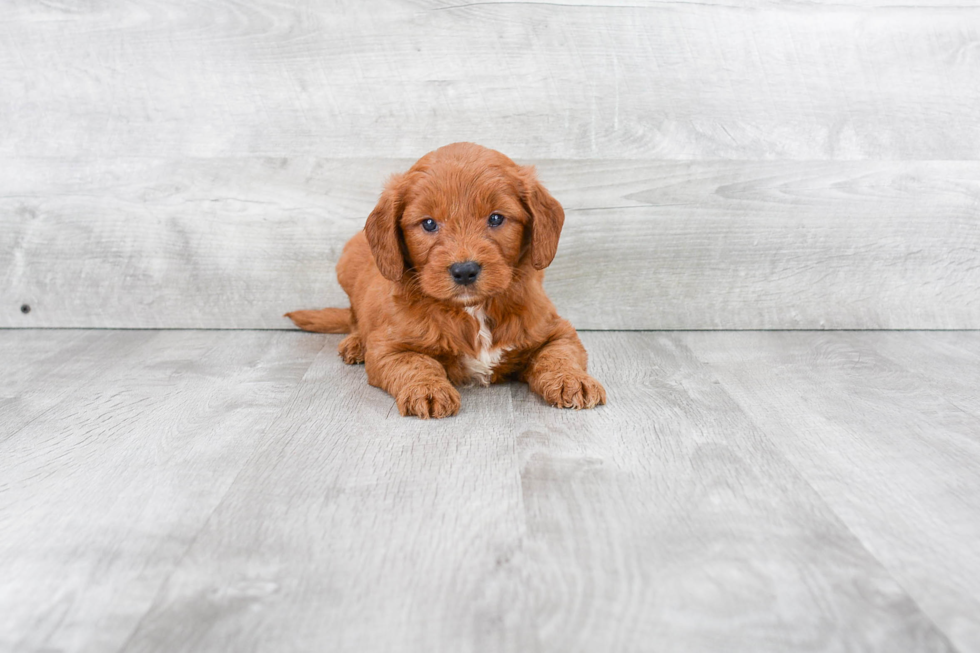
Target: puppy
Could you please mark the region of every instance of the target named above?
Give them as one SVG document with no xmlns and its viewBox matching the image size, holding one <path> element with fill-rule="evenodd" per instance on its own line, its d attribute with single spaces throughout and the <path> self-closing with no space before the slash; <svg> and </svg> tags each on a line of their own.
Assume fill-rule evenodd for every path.
<svg viewBox="0 0 980 653">
<path fill-rule="evenodd" d="M 582 409 L 606 403 L 605 388 L 587 373 L 587 354 L 571 324 L 558 316 L 543 288 L 543 271 L 554 259 L 564 219 L 564 209 L 538 181 L 533 168 L 519 166 L 503 154 L 472 143 L 455 143 L 426 154 L 405 173 L 391 176 L 364 228 L 347 243 L 337 266 L 338 281 L 351 300 L 351 309 L 297 310 L 286 315 L 300 328 L 315 332 L 350 333 L 339 345 L 339 353 L 347 364 L 365 363 L 369 383 L 392 394 L 402 415 L 436 419 L 457 414 L 461 397 L 454 386 L 476 383 L 486 385 L 510 378 L 526 381 L 532 390 L 553 406 Z"/>
</svg>

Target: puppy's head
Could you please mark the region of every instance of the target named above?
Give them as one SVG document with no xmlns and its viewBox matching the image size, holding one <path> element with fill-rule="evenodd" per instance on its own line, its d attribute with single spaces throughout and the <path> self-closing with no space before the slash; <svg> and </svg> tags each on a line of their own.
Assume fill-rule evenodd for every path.
<svg viewBox="0 0 980 653">
<path fill-rule="evenodd" d="M 456 143 L 433 151 L 417 161 L 407 173 L 392 176 L 364 228 L 377 264 L 384 277 L 398 282 L 411 269 L 421 291 L 435 299 L 471 306 L 507 289 L 519 267 L 526 264 L 542 270 L 554 259 L 564 218 L 563 208 L 538 181 L 532 167 L 520 167 L 501 153 L 470 143 Z"/>
</svg>

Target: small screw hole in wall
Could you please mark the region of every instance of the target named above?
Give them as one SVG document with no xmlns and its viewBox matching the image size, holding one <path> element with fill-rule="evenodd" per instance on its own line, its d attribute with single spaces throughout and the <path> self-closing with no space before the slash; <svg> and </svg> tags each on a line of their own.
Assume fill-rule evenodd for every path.
<svg viewBox="0 0 980 653">
<path fill-rule="evenodd" d="M 30 313 L 31 311 L 31 306 L 27 304 L 23 304 L 20 308 L 21 312 L 26 315 Z"/>
</svg>

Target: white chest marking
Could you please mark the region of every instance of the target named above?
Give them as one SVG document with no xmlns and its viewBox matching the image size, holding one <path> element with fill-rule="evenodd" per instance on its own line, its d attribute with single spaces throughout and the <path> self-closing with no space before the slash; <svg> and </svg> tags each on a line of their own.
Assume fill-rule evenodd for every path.
<svg viewBox="0 0 980 653">
<path fill-rule="evenodd" d="M 483 307 L 465 307 L 466 312 L 476 319 L 479 325 L 479 330 L 477 338 L 477 357 L 463 356 L 463 364 L 469 373 L 471 380 L 475 381 L 484 386 L 490 385 L 494 370 L 500 361 L 507 348 L 492 348 L 492 335 L 487 324 L 486 314 Z"/>
</svg>

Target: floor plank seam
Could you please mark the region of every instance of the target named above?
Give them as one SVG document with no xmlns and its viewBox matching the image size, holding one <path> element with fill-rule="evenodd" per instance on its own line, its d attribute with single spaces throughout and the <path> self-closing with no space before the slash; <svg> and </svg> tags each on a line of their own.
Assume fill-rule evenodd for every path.
<svg viewBox="0 0 980 653">
<path fill-rule="evenodd" d="M 252 459 L 252 455 L 245 458 L 234 476 L 230 480 L 226 488 L 209 513 L 172 566 L 168 574 L 161 580 L 152 600 L 149 604 L 146 611 L 135 624 L 132 630 L 117 650 L 117 653 L 124 652 L 136 636 L 163 596 L 168 585 L 179 570 L 201 536 L 212 522 L 219 509 L 223 506 Z M 266 434 L 286 411 L 294 398 L 301 390 L 303 384 L 316 361 L 325 351 L 330 343 L 324 342 L 319 351 L 312 356 L 306 370 L 297 382 L 295 387 L 283 401 L 281 406 L 263 428 L 261 433 L 257 438 L 257 446 L 253 456 L 263 447 L 262 436 Z"/>
<path fill-rule="evenodd" d="M 750 414 L 742 402 L 737 399 L 729 390 L 725 381 L 716 374 L 714 365 L 701 359 L 691 350 L 692 355 L 711 375 L 714 380 L 718 381 L 719 387 L 738 408 L 755 429 L 766 441 L 772 449 L 794 474 L 801 483 L 808 487 L 826 510 L 832 515 L 840 527 L 850 535 L 858 546 L 882 569 L 920 613 L 943 639 L 951 652 L 962 653 L 953 643 L 950 635 L 937 624 L 931 613 L 926 610 L 910 591 L 908 587 L 897 578 L 891 567 L 885 564 L 864 539 L 859 536 L 803 473 L 798 466 L 789 459 L 783 451 Z"/>
</svg>

